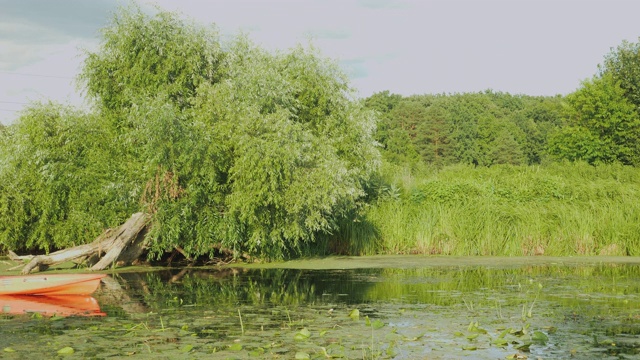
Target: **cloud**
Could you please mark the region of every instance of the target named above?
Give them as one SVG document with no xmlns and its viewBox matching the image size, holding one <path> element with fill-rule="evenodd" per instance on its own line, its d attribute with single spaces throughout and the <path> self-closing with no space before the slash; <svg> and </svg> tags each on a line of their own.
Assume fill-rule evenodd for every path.
<svg viewBox="0 0 640 360">
<path fill-rule="evenodd" d="M 4 40 L 0 40 L 0 46 L 3 50 L 0 54 L 0 70 L 5 71 L 15 71 L 24 65 L 39 61 L 43 59 L 40 49 L 31 45 L 22 44 Z"/>
<path fill-rule="evenodd" d="M 345 70 L 346 74 L 352 79 L 366 78 L 369 74 L 367 67 L 367 60 L 362 58 L 354 59 L 341 60 L 340 63 L 341 67 Z"/>
<path fill-rule="evenodd" d="M 78 38 L 95 38 L 100 28 L 104 26 L 110 17 L 109 14 L 116 10 L 118 2 L 114 0 L 69 0 L 61 1 L 39 0 L 23 0 L 19 1 L 5 0 L 0 0 L 0 6 L 2 10 L 0 17 L 1 22 L 29 24 L 38 28 L 51 30 L 57 34 Z M 49 36 L 45 31 L 40 36 Z M 33 40 L 38 41 L 37 35 Z"/>
<path fill-rule="evenodd" d="M 351 37 L 351 32 L 343 29 L 339 30 L 333 29 L 315 29 L 308 32 L 311 37 L 315 39 L 345 40 Z"/>
<path fill-rule="evenodd" d="M 47 0 L 24 0 L 20 1 L 0 0 L 0 40 L 0 45 L 3 50 L 0 54 L 0 70 L 13 71 L 42 60 L 58 47 L 78 42 L 94 43 L 97 36 L 99 29 L 105 25 L 110 17 L 109 14 L 115 11 L 118 5 L 117 0 L 94 0 L 90 1 L 80 0 L 51 1 Z"/>
<path fill-rule="evenodd" d="M 2 39 L 5 43 L 10 42 L 23 45 L 40 44 L 47 44 L 65 42 L 69 37 L 54 30 L 33 22 L 22 19 L 13 19 L 9 20 L 2 20 L 0 23 L 0 34 L 2 34 Z"/>
</svg>

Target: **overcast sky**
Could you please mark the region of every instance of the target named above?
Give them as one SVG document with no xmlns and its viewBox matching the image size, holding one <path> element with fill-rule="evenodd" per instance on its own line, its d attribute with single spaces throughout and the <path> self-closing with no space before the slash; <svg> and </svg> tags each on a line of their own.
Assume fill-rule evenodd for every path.
<svg viewBox="0 0 640 360">
<path fill-rule="evenodd" d="M 640 0 L 439 0 L 166 0 L 148 1 L 138 0 L 145 9 L 154 3 L 167 10 L 181 12 L 184 16 L 205 24 L 215 23 L 226 37 L 245 31 L 257 43 L 269 49 L 287 49 L 310 38 L 326 57 L 338 59 L 362 98 L 383 90 L 404 95 L 434 93 L 476 92 L 489 89 L 517 94 L 540 95 L 568 94 L 579 87 L 581 81 L 593 76 L 606 54 L 626 40 L 637 42 L 640 36 Z M 96 49 L 99 39 L 99 29 L 108 23 L 115 9 L 126 2 L 118 0 L 0 0 L 0 122 L 9 123 L 19 115 L 18 111 L 30 101 L 49 100 L 81 105 L 83 101 L 74 81 L 83 60 L 82 49 Z"/>
</svg>

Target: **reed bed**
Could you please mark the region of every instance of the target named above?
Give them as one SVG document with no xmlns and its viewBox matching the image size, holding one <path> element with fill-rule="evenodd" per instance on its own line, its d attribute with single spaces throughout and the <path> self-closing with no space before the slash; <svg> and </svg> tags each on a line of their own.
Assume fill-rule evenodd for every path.
<svg viewBox="0 0 640 360">
<path fill-rule="evenodd" d="M 339 234 L 342 246 L 341 252 L 355 254 L 396 253 L 414 253 L 440 255 L 490 255 L 511 256 L 534 255 L 569 256 L 586 255 L 640 255 L 640 169 L 618 165 L 603 165 L 593 166 L 582 163 L 558 163 L 541 166 L 509 166 L 478 167 L 458 165 L 437 169 L 409 169 L 386 164 L 376 191 L 377 197 L 362 214 L 361 220 L 342 224 Z"/>
</svg>

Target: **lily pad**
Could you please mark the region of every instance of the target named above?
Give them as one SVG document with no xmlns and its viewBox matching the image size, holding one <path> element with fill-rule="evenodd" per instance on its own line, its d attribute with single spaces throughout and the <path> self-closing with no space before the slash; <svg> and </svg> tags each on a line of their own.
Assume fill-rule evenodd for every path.
<svg viewBox="0 0 640 360">
<path fill-rule="evenodd" d="M 297 332 L 294 337 L 296 341 L 297 340 L 304 340 L 308 339 L 311 335 L 310 331 L 306 328 L 304 328 Z"/>
<path fill-rule="evenodd" d="M 378 319 L 377 319 L 371 323 L 372 328 L 375 329 L 379 329 L 383 327 L 384 327 L 384 322 Z"/>
<path fill-rule="evenodd" d="M 547 335 L 544 333 L 540 331 L 534 331 L 531 337 L 533 342 L 541 344 L 545 344 L 549 339 Z"/>
<path fill-rule="evenodd" d="M 57 354 L 60 355 L 70 355 L 75 353 L 75 350 L 71 347 L 65 347 L 57 351 Z"/>
</svg>

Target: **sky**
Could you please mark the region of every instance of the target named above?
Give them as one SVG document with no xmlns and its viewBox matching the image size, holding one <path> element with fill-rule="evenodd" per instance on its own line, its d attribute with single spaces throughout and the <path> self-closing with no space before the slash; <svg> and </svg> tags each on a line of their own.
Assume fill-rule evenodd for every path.
<svg viewBox="0 0 640 360">
<path fill-rule="evenodd" d="M 151 12 L 154 5 L 205 25 L 216 24 L 224 40 L 244 32 L 256 43 L 270 50 L 286 50 L 298 44 L 312 42 L 324 56 L 339 62 L 360 98 L 385 90 L 402 95 L 477 92 L 489 89 L 514 94 L 553 96 L 559 94 L 565 95 L 578 89 L 581 82 L 595 75 L 606 54 L 625 41 L 640 42 L 640 0 L 312 0 L 10 0 L 0 0 L 0 123 L 11 124 L 24 107 L 34 101 L 54 101 L 85 108 L 87 103 L 75 80 L 81 68 L 86 51 L 97 51 L 100 41 L 100 29 L 109 24 L 115 9 L 132 1 Z"/>
</svg>

